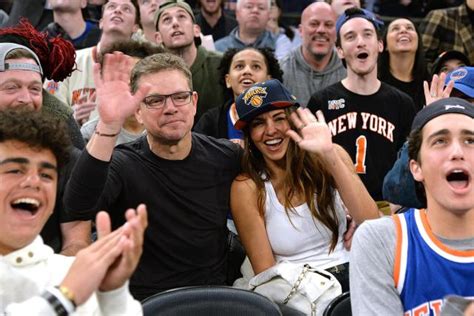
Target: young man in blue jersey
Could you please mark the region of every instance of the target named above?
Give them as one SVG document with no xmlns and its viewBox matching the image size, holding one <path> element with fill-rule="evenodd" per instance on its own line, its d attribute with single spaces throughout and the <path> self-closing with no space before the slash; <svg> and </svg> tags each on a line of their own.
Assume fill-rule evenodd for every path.
<svg viewBox="0 0 474 316">
<path fill-rule="evenodd" d="M 440 315 L 443 305 L 443 297 L 452 294 L 468 297 L 474 297 L 474 106 L 465 100 L 457 98 L 446 98 L 433 103 L 419 112 L 413 122 L 409 143 L 410 170 L 416 180 L 421 185 L 427 201 L 427 209 L 411 209 L 405 213 L 367 222 L 361 225 L 355 235 L 352 246 L 350 265 L 350 279 L 352 310 L 354 315 Z"/>
</svg>

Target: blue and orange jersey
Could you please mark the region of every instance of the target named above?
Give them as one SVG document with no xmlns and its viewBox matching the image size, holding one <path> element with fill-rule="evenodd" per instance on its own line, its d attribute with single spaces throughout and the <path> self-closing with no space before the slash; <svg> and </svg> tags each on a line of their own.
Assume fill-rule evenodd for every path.
<svg viewBox="0 0 474 316">
<path fill-rule="evenodd" d="M 405 213 L 393 216 L 396 228 L 397 239 L 394 266 L 394 281 L 404 307 L 404 316 L 418 316 L 439 315 L 442 307 L 444 296 L 452 294 L 468 297 L 474 297 L 474 250 L 455 250 L 446 246 L 434 235 L 429 226 L 425 210 L 412 209 Z"/>
</svg>

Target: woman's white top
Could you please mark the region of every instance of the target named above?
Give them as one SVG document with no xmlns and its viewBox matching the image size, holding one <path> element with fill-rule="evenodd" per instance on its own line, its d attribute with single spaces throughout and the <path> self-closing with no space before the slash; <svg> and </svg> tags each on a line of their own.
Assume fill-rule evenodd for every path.
<svg viewBox="0 0 474 316">
<path fill-rule="evenodd" d="M 266 194 L 265 213 L 266 230 L 276 262 L 286 260 L 295 263 L 307 263 L 315 267 L 323 269 L 348 262 L 348 254 L 343 245 L 343 235 L 346 230 L 346 213 L 338 192 L 334 190 L 335 200 L 335 208 L 339 223 L 339 236 L 337 244 L 334 250 L 329 254 L 332 236 L 332 232 L 323 224 L 313 217 L 307 204 L 305 203 L 296 207 L 288 212 L 288 216 L 283 205 L 279 202 L 275 191 L 270 181 L 265 181 Z"/>
</svg>

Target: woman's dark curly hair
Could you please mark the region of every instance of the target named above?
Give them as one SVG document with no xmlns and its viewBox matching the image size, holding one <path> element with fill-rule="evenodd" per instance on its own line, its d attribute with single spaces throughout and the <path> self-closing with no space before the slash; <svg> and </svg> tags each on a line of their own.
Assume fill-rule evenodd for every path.
<svg viewBox="0 0 474 316">
<path fill-rule="evenodd" d="M 50 37 L 44 32 L 37 31 L 24 17 L 17 26 L 11 27 L 0 28 L 0 43 L 14 43 L 28 47 L 38 56 L 44 73 L 43 75 L 48 79 L 56 81 L 61 81 L 68 77 L 75 69 L 75 50 L 72 43 L 60 37 Z"/>
<path fill-rule="evenodd" d="M 67 128 L 61 119 L 52 116 L 39 111 L 35 111 L 29 108 L 23 107 L 17 107 L 0 111 L 0 143 L 8 141 L 16 141 L 27 144 L 32 148 L 37 150 L 48 149 L 53 153 L 56 158 L 58 166 L 58 170 L 68 162 L 69 158 L 69 148 L 71 144 L 70 138 L 67 133 Z"/>
<path fill-rule="evenodd" d="M 268 74 L 270 75 L 272 79 L 277 79 L 281 82 L 283 82 L 283 72 L 280 67 L 279 63 L 271 49 L 263 48 L 246 47 L 239 49 L 233 48 L 226 51 L 223 57 L 219 66 L 220 74 L 220 84 L 224 87 L 225 91 L 225 100 L 233 99 L 233 93 L 231 88 L 226 88 L 226 83 L 225 76 L 229 73 L 231 64 L 234 57 L 237 53 L 250 49 L 258 52 L 263 56 L 268 70 Z"/>
</svg>

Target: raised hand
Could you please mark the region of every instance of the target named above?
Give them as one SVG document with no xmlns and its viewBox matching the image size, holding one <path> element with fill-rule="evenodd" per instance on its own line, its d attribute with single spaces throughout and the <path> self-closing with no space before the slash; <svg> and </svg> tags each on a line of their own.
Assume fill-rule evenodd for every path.
<svg viewBox="0 0 474 316">
<path fill-rule="evenodd" d="M 133 64 L 132 58 L 119 52 L 115 52 L 112 54 L 106 54 L 104 57 L 103 68 L 98 63 L 94 65 L 94 79 L 96 87 L 98 106 L 98 111 L 102 122 L 107 125 L 113 125 L 119 130 L 126 118 L 133 114 L 136 110 L 141 102 L 148 92 L 150 88 L 146 83 L 142 85 L 135 94 L 132 94 L 129 86 L 131 71 Z"/>
<path fill-rule="evenodd" d="M 128 209 L 125 214 L 127 221 L 123 226 L 123 233 L 128 237 L 124 244 L 123 252 L 108 269 L 106 274 L 100 285 L 99 289 L 102 291 L 108 291 L 116 289 L 124 285 L 136 268 L 142 253 L 144 236 L 144 232 L 148 224 L 146 207 L 144 204 L 140 204 L 135 211 L 134 209 Z M 99 239 L 110 232 L 110 220 L 107 214 L 104 212 L 101 217 L 97 216 L 97 228 Z"/>
<path fill-rule="evenodd" d="M 321 111 L 317 111 L 316 118 L 309 109 L 298 108 L 296 111 L 291 114 L 291 119 L 299 133 L 291 129 L 287 131 L 287 135 L 291 137 L 299 146 L 301 148 L 309 152 L 323 154 L 333 151 L 334 147 L 332 141 L 332 135 Z"/>
<path fill-rule="evenodd" d="M 451 80 L 445 88 L 446 73 L 441 73 L 440 75 L 434 74 L 432 78 L 431 85 L 426 81 L 423 82 L 425 99 L 426 105 L 441 99 L 449 97 L 454 86 L 454 81 Z"/>
</svg>

